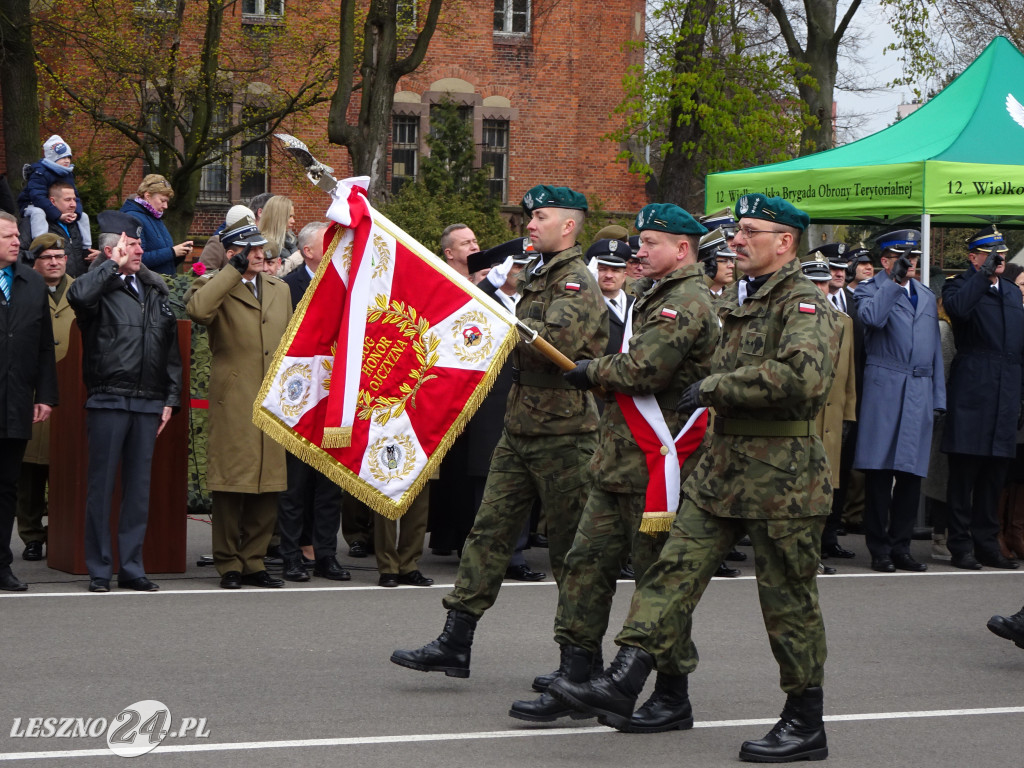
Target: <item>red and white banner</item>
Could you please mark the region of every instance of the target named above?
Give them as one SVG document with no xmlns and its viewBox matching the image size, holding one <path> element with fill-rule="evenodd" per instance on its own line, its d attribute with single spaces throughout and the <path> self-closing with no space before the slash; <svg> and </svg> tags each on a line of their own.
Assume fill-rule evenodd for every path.
<svg viewBox="0 0 1024 768">
<path fill-rule="evenodd" d="M 277 442 L 384 516 L 396 520 L 407 510 L 491 387 L 505 359 L 518 340 L 513 319 L 503 308 L 370 206 L 365 194 L 368 178 L 340 181 L 327 217 L 336 222 L 326 231 L 324 259 L 291 321 L 254 406 L 254 422 Z"/>
</svg>

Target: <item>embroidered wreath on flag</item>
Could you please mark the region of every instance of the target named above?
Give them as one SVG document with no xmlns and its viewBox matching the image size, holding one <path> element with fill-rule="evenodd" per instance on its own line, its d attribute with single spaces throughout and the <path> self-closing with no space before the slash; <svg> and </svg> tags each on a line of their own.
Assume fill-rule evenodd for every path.
<svg viewBox="0 0 1024 768">
<path fill-rule="evenodd" d="M 310 366 L 306 364 L 296 363 L 284 370 L 280 376 L 278 382 L 281 412 L 290 419 L 300 415 L 309 400 L 312 371 Z"/>
<path fill-rule="evenodd" d="M 367 309 L 367 323 L 380 321 L 384 324 L 394 324 L 401 335 L 412 340 L 411 345 L 419 367 L 411 370 L 408 377 L 416 383 L 403 382 L 399 387 L 400 396 L 376 396 L 360 388 L 356 417 L 363 420 L 373 419 L 376 424 L 383 426 L 392 418 L 400 416 L 408 406 L 415 407 L 415 396 L 421 385 L 438 376 L 427 373 L 439 360 L 436 350 L 440 344 L 440 339 L 430 331 L 429 321 L 417 315 L 415 308 L 395 300 L 389 304 L 386 295 L 378 294 L 372 306 Z"/>
<path fill-rule="evenodd" d="M 387 242 L 384 238 L 379 235 L 375 235 L 373 239 L 374 253 L 372 277 L 374 279 L 382 277 L 386 272 L 390 263 L 390 254 Z"/>
<path fill-rule="evenodd" d="M 402 479 L 415 469 L 416 455 L 412 440 L 406 434 L 392 436 L 385 436 L 378 439 L 368 450 L 371 459 L 368 463 L 368 468 L 373 477 L 380 482 L 387 482 L 394 479 Z M 401 469 L 397 466 L 400 461 L 402 465 Z M 399 454 L 392 458 L 392 453 Z"/>
<path fill-rule="evenodd" d="M 486 316 L 480 311 L 470 311 L 458 318 L 452 329 L 452 334 L 455 340 L 453 347 L 454 354 L 463 362 L 474 364 L 490 356 L 493 344 L 493 338 Z M 473 346 L 466 339 L 466 331 L 471 328 L 482 329 L 483 338 Z"/>
</svg>

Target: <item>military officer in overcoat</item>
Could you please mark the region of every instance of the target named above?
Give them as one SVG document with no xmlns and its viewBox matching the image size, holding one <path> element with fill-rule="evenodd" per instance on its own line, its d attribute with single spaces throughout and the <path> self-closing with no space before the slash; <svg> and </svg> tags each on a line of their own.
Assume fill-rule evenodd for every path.
<svg viewBox="0 0 1024 768">
<path fill-rule="evenodd" d="M 557 678 L 548 689 L 557 699 L 618 729 L 627 730 L 636 700 L 652 667 L 672 675 L 691 673 L 698 663 L 691 636 L 692 612 L 726 551 L 746 532 L 753 544 L 761 609 L 787 698 L 780 720 L 763 739 L 744 742 L 739 755 L 743 760 L 773 762 L 826 757 L 827 746 L 822 717 L 825 638 L 816 585 L 819 539 L 831 498 L 828 464 L 814 421 L 832 384 L 833 362 L 839 350 L 839 329 L 823 295 L 801 274 L 796 255 L 800 236 L 810 218 L 784 199 L 748 193 L 737 200 L 738 231 L 732 245 L 745 278 L 729 288 L 719 312 L 723 339 L 713 358 L 711 375 L 687 387 L 677 407 L 686 413 L 703 404 L 715 410 L 714 430 L 696 467 L 683 484 L 679 510 L 662 553 L 638 584 L 627 619 L 615 642 L 621 647 L 607 672 L 585 684 Z M 672 667 L 680 645 L 685 648 L 686 668 Z"/>
<path fill-rule="evenodd" d="M 514 380 L 508 401 L 503 432 L 493 454 L 482 501 L 462 554 L 454 588 L 442 601 L 449 613 L 442 634 L 434 641 L 416 650 L 395 650 L 390 661 L 418 671 L 443 671 L 447 676 L 468 677 L 471 645 L 477 621 L 495 601 L 513 549 L 537 498 L 545 509 L 552 569 L 556 582 L 561 583 L 564 572 L 563 560 L 572 542 L 587 495 L 588 465 L 595 448 L 598 414 L 592 394 L 571 388 L 556 365 L 524 342 L 513 351 Z M 608 338 L 607 311 L 595 279 L 584 264 L 577 240 L 587 207 L 585 196 L 568 188 L 538 184 L 523 197 L 523 211 L 531 218 L 526 228 L 538 254 L 520 274 L 517 317 L 570 359 L 590 359 L 602 355 Z"/>
<path fill-rule="evenodd" d="M 721 334 L 702 265 L 697 264 L 698 239 L 706 230 L 687 212 L 672 204 L 650 204 L 640 211 L 635 222 L 641 238 L 639 257 L 654 285 L 632 306 L 630 332 L 622 352 L 577 362 L 576 369 L 563 375 L 572 384 L 583 391 L 599 385 L 607 395 L 599 430 L 598 445 L 590 466 L 593 484 L 572 547 L 567 555 L 555 621 L 555 640 L 562 652 L 558 675 L 580 682 L 589 678 L 607 627 L 621 560 L 630 552 L 638 580 L 657 557 L 668 533 L 669 511 L 674 513 L 679 494 L 669 502 L 670 510 L 664 511 L 663 531 L 640 532 L 650 483 L 664 482 L 666 444 L 637 437 L 655 429 L 645 418 L 645 407 L 657 408 L 648 418 L 660 421 L 671 443 L 688 421 L 674 409 L 685 388 L 707 375 Z M 628 730 L 651 732 L 668 730 L 693 721 L 688 704 L 681 710 L 675 705 L 686 700 L 686 675 L 660 673 L 653 698 L 638 712 Z M 545 692 L 535 701 L 516 701 L 509 712 L 512 717 L 543 723 L 575 712 Z M 680 470 L 678 459 L 673 469 L 677 481 L 697 464 L 692 452 Z M 692 447 L 699 447 L 704 425 L 701 421 L 696 441 Z M 535 690 L 547 686 L 549 679 L 534 682 Z M 647 468 L 653 460 L 654 474 Z"/>
<path fill-rule="evenodd" d="M 1002 556 L 997 539 L 999 528 L 996 508 L 1009 466 L 1016 453 L 1017 433 L 1024 391 L 1021 360 L 1024 353 L 1024 309 L 1011 281 L 1002 279 L 1004 255 L 1008 250 L 1001 233 L 991 225 L 973 235 L 968 242 L 968 266 L 965 271 L 946 280 L 942 291 L 943 305 L 950 318 L 957 349 L 950 371 L 947 395 L 947 413 L 941 450 L 951 456 L 946 499 L 949 507 L 947 543 L 955 567 L 976 570 L 981 566 L 1008 569 L 1018 568 L 1017 562 Z"/>
<path fill-rule="evenodd" d="M 210 419 L 207 483 L 213 497 L 212 521 L 213 557 L 224 589 L 238 589 L 244 584 L 261 587 L 281 587 L 285 582 L 268 574 L 263 563 L 277 517 L 277 494 L 287 488 L 285 450 L 252 423 L 252 407 L 292 313 L 290 290 L 284 282 L 263 272 L 263 246 L 267 241 L 259 231 L 252 212 L 242 208 L 238 218 L 229 222 L 220 236 L 229 264 L 212 276 L 203 276 L 191 286 L 187 306 L 188 315 L 196 322 L 208 326 L 212 363 L 209 391 Z"/>
</svg>

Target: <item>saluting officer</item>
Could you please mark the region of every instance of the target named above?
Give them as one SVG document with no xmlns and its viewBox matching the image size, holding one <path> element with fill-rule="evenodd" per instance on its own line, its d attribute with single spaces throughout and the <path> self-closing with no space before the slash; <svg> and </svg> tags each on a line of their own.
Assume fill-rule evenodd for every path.
<svg viewBox="0 0 1024 768">
<path fill-rule="evenodd" d="M 739 755 L 743 760 L 774 762 L 827 757 L 827 745 L 822 718 L 825 639 L 816 586 L 818 543 L 831 498 L 827 459 L 813 420 L 828 396 L 840 333 L 824 296 L 802 276 L 796 256 L 800 236 L 810 218 L 784 199 L 749 193 L 737 201 L 738 233 L 732 243 L 745 278 L 729 289 L 718 314 L 723 323 L 722 342 L 714 354 L 711 374 L 687 388 L 677 408 L 687 413 L 702 404 L 715 409 L 714 430 L 697 465 L 683 485 L 679 510 L 661 555 L 639 582 L 626 623 L 616 640 L 621 650 L 603 676 L 581 685 L 560 677 L 548 689 L 556 698 L 620 730 L 628 730 L 634 705 L 653 666 L 664 674 L 690 673 L 698 663 L 691 635 L 693 611 L 724 554 L 746 532 L 754 546 L 761 609 L 788 698 L 780 720 L 762 740 L 744 742 Z M 683 670 L 673 665 L 682 647 L 687 661 Z M 687 698 L 674 705 L 680 710 L 690 705 Z"/>
<path fill-rule="evenodd" d="M 513 549 L 537 498 L 546 512 L 551 566 L 556 583 L 563 579 L 563 561 L 575 534 L 587 495 L 587 467 L 595 448 L 598 414 L 592 394 L 570 387 L 555 364 L 523 342 L 513 351 L 514 379 L 508 401 L 503 432 L 493 453 L 483 499 L 462 554 L 454 588 L 442 601 L 449 613 L 442 634 L 434 641 L 416 650 L 395 650 L 391 662 L 420 671 L 443 671 L 448 676 L 469 677 L 471 643 L 477 621 L 495 601 Z M 520 274 L 516 317 L 572 360 L 601 356 L 608 339 L 607 311 L 595 279 L 583 263 L 581 247 L 576 243 L 588 207 L 585 196 L 568 188 L 537 185 L 523 197 L 523 210 L 531 217 L 526 229 L 538 255 Z"/>
</svg>

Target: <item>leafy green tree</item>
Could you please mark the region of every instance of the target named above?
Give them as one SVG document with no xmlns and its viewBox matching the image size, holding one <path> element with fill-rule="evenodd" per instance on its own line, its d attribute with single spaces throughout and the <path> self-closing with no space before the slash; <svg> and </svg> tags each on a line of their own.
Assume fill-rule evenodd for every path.
<svg viewBox="0 0 1024 768">
<path fill-rule="evenodd" d="M 445 227 L 456 222 L 465 223 L 473 230 L 482 249 L 510 240 L 515 234 L 501 215 L 499 202 L 488 191 L 488 171 L 474 167 L 475 153 L 471 129 L 459 112 L 457 105 L 445 100 L 434 108 L 431 115 L 431 133 L 426 140 L 431 153 L 421 159 L 419 177 L 416 182 L 403 185 L 398 194 L 380 207 L 383 212 L 422 244 L 436 253 L 440 253 L 440 236 Z"/>
<path fill-rule="evenodd" d="M 626 97 L 617 110 L 625 116 L 625 124 L 610 137 L 625 143 L 631 170 L 658 178 L 658 199 L 693 210 L 703 208 L 703 180 L 707 173 L 786 159 L 796 154 L 799 135 L 808 123 L 806 110 L 791 87 L 799 69 L 783 53 L 750 49 L 733 5 L 727 0 L 666 0 L 655 7 L 649 20 L 644 64 L 631 68 L 624 79 Z"/>
</svg>

